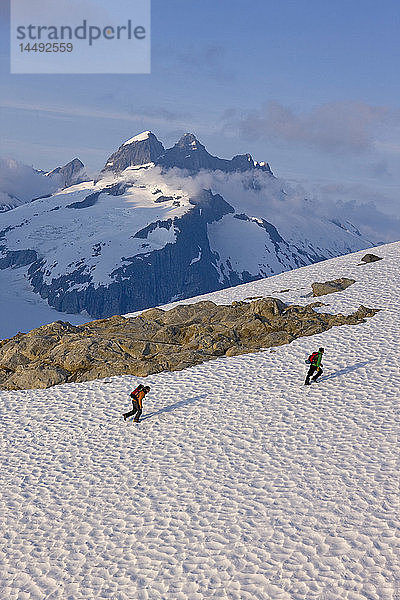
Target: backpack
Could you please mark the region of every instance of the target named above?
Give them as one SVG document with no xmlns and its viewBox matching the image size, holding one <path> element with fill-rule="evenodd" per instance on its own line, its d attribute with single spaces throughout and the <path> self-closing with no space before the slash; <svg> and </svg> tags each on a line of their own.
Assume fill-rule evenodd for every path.
<svg viewBox="0 0 400 600">
<path fill-rule="evenodd" d="M 319 352 L 314 352 L 305 360 L 306 364 L 315 364 L 317 361 L 317 357 L 318 359 Z"/>
<path fill-rule="evenodd" d="M 132 399 L 136 399 L 136 394 L 143 390 L 144 390 L 144 386 L 141 384 L 140 384 L 130 393 L 130 396 Z"/>
</svg>

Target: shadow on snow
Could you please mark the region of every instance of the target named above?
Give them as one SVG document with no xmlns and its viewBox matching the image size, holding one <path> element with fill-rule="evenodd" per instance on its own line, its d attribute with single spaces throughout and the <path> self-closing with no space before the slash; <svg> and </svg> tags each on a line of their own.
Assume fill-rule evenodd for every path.
<svg viewBox="0 0 400 600">
<path fill-rule="evenodd" d="M 326 376 L 321 377 L 321 380 L 325 381 L 331 379 L 342 376 L 359 369 L 364 367 L 370 363 L 375 362 L 376 358 L 372 360 L 364 361 L 365 362 L 360 362 L 342 369 Z"/>
<path fill-rule="evenodd" d="M 171 412 L 176 409 L 193 404 L 198 401 L 207 397 L 207 393 L 202 395 L 191 398 L 181 400 L 158 410 L 145 415 L 141 419 L 141 421 L 166 413 Z"/>
</svg>

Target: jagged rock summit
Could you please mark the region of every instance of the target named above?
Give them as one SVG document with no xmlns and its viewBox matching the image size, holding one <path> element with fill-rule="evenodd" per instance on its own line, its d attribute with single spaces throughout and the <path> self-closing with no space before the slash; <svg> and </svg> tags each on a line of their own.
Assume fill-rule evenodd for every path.
<svg viewBox="0 0 400 600">
<path fill-rule="evenodd" d="M 145 131 L 123 143 L 108 159 L 102 173 L 109 171 L 117 174 L 129 167 L 145 165 L 151 163 L 167 168 L 181 168 L 193 173 L 203 170 L 230 172 L 243 172 L 257 169 L 263 171 L 272 176 L 272 172 L 268 163 L 254 161 L 251 155 L 247 154 L 234 156 L 231 160 L 218 158 L 212 155 L 206 150 L 205 146 L 198 141 L 193 133 L 185 133 L 172 148 L 165 149 L 163 145 L 151 131 Z"/>
<path fill-rule="evenodd" d="M 226 172 L 241 172 L 259 169 L 273 175 L 267 162 L 255 162 L 250 154 L 238 155 L 233 157 L 231 160 L 223 159 L 213 156 L 206 150 L 205 146 L 198 141 L 194 134 L 190 133 L 185 133 L 173 147 L 167 150 L 156 160 L 156 164 L 169 168 L 176 167 L 186 169 L 191 172 L 196 172 L 202 169 L 214 171 L 219 170 Z"/>
<path fill-rule="evenodd" d="M 145 131 L 123 143 L 108 159 L 102 172 L 111 171 L 115 173 L 119 173 L 129 167 L 144 165 L 150 163 L 154 163 L 159 156 L 164 152 L 164 146 L 151 131 Z"/>
<path fill-rule="evenodd" d="M 45 175 L 51 177 L 57 175 L 61 177 L 61 187 L 65 188 L 87 180 L 86 174 L 84 172 L 84 165 L 80 159 L 75 158 L 66 164 L 66 165 L 58 167 Z"/>
</svg>

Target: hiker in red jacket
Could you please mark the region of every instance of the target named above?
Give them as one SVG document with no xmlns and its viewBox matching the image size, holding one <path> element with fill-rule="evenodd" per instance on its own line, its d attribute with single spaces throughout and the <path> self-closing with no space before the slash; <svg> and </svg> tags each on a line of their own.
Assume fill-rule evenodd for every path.
<svg viewBox="0 0 400 600">
<path fill-rule="evenodd" d="M 314 382 L 321 376 L 323 372 L 321 363 L 323 354 L 324 352 L 324 348 L 319 348 L 318 352 L 315 352 L 311 354 L 308 360 L 311 363 L 305 380 L 305 385 L 311 385 L 310 376 Z M 311 376 L 316 373 L 313 377 Z"/>
<path fill-rule="evenodd" d="M 133 409 L 129 412 L 122 414 L 125 421 L 129 416 L 134 416 L 134 422 L 138 423 L 142 412 L 142 401 L 145 396 L 150 390 L 150 386 L 143 386 L 141 383 L 130 395 L 132 399 Z"/>
</svg>

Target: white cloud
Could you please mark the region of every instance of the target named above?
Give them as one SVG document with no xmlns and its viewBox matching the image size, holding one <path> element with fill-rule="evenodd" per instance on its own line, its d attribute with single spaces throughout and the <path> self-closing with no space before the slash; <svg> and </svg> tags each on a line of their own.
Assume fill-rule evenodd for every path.
<svg viewBox="0 0 400 600">
<path fill-rule="evenodd" d="M 236 120 L 236 124 L 227 121 L 227 127 L 235 126 L 239 131 L 240 135 L 248 139 L 273 139 L 290 143 L 300 144 L 334 154 L 346 153 L 355 154 L 369 150 L 374 150 L 379 142 L 380 136 L 394 127 L 400 127 L 400 112 L 383 106 L 374 106 L 361 102 L 349 101 L 347 102 L 332 102 L 318 106 L 307 112 L 296 111 L 276 102 L 269 102 L 260 110 L 253 111 Z"/>
<path fill-rule="evenodd" d="M 192 197 L 204 189 L 210 189 L 214 193 L 220 193 L 227 202 L 233 206 L 238 213 L 244 212 L 251 216 L 260 216 L 260 208 L 263 216 L 279 227 L 279 222 L 283 222 L 287 215 L 298 214 L 311 219 L 316 216 L 344 223 L 347 221 L 359 229 L 363 237 L 375 243 L 396 241 L 400 239 L 400 213 L 398 208 L 394 211 L 394 202 L 392 196 L 385 196 L 383 192 L 362 184 L 314 183 L 288 182 L 278 178 L 271 178 L 260 172 L 235 173 L 209 172 L 204 171 L 194 176 L 186 176 L 181 169 L 172 169 L 162 175 L 164 179 L 172 188 L 185 190 Z M 148 170 L 146 178 L 156 185 L 160 176 L 160 168 Z"/>
<path fill-rule="evenodd" d="M 0 191 L 2 195 L 0 201 L 1 204 L 7 204 L 10 197 L 14 198 L 21 203 L 28 202 L 34 198 L 54 192 L 58 188 L 61 183 L 61 179 L 51 178 L 45 177 L 43 174 L 28 166 L 11 159 L 0 159 Z"/>
</svg>

